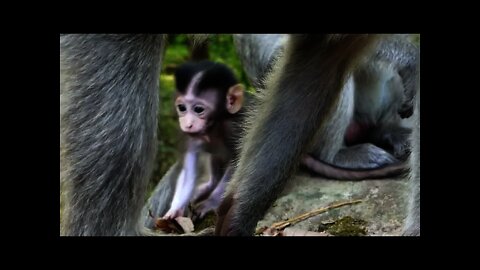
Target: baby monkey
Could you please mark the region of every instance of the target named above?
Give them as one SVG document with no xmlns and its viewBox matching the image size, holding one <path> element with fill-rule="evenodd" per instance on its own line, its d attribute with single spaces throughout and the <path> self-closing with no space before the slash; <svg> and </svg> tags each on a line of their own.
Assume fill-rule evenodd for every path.
<svg viewBox="0 0 480 270">
<path fill-rule="evenodd" d="M 225 65 L 208 61 L 182 64 L 175 72 L 176 87 L 175 104 L 181 130 L 187 135 L 186 148 L 183 158 L 182 170 L 178 178 L 173 199 L 169 209 L 163 218 L 172 219 L 184 215 L 185 208 L 193 197 L 194 214 L 200 218 L 210 211 L 216 209 L 220 204 L 226 185 L 230 179 L 233 172 L 231 161 L 237 157 L 237 142 L 241 134 L 240 124 L 244 115 L 244 86 L 239 84 L 232 71 Z M 200 151 L 210 152 L 210 169 L 211 175 L 209 181 L 199 186 L 198 190 L 194 193 L 197 176 L 197 166 Z"/>
</svg>

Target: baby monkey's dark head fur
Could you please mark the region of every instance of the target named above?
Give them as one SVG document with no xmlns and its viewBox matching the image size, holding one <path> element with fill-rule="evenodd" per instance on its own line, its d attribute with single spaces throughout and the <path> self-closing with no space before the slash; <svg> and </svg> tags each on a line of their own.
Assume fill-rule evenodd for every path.
<svg viewBox="0 0 480 270">
<path fill-rule="evenodd" d="M 226 66 L 222 64 L 209 61 L 203 61 L 199 62 L 191 62 L 184 64 L 177 69 L 175 73 L 176 89 L 175 104 L 179 119 L 180 126 L 183 132 L 193 135 L 208 133 L 215 125 L 220 124 L 232 117 L 242 108 L 244 87 L 239 84 L 232 71 Z"/>
</svg>

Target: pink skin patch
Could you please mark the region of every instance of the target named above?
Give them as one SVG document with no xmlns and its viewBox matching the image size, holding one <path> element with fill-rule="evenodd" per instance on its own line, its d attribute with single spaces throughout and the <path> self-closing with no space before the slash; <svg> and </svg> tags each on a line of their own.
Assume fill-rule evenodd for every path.
<svg viewBox="0 0 480 270">
<path fill-rule="evenodd" d="M 370 127 L 368 124 L 360 123 L 353 121 L 352 121 L 348 127 L 345 134 L 345 142 L 348 144 L 354 144 L 360 140 L 362 138 L 367 135 L 367 133 Z"/>
</svg>

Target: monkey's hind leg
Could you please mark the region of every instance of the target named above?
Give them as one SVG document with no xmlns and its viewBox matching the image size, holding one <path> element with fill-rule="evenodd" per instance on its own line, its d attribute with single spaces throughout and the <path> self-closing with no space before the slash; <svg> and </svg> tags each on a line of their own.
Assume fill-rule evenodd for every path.
<svg viewBox="0 0 480 270">
<path fill-rule="evenodd" d="M 407 212 L 407 216 L 405 224 L 404 229 L 403 235 L 412 236 L 420 236 L 420 114 L 420 96 L 418 91 L 417 95 L 416 106 L 416 113 L 414 114 L 415 120 L 415 125 L 411 139 L 412 147 L 412 152 L 410 156 L 410 172 L 409 179 L 410 183 L 409 204 Z"/>
<path fill-rule="evenodd" d="M 67 171 L 62 176 L 69 188 L 67 204 L 68 210 L 65 234 L 70 235 L 94 236 L 101 235 L 108 236 L 137 234 L 141 209 L 144 203 L 146 186 L 152 170 L 155 154 L 158 102 L 158 85 L 163 44 L 163 35 L 65 35 L 60 37 L 61 75 L 61 130 Z"/>
</svg>

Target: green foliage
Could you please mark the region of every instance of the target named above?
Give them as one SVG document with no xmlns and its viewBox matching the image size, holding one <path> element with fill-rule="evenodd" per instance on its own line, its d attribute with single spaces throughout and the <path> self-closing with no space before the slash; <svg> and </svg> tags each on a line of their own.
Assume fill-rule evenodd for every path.
<svg viewBox="0 0 480 270">
<path fill-rule="evenodd" d="M 233 36 L 229 34 L 219 34 L 210 36 L 208 40 L 209 52 L 210 60 L 216 62 L 222 63 L 231 68 L 238 79 L 242 83 L 248 88 L 251 88 L 246 74 L 243 69 L 239 58 L 236 53 L 233 41 Z M 188 38 L 185 34 L 171 35 L 164 59 L 164 67 L 163 71 L 170 73 L 171 70 L 165 67 L 171 67 L 173 68 L 189 60 Z"/>
<path fill-rule="evenodd" d="M 168 65 L 178 65 L 188 60 L 189 56 L 189 51 L 187 45 L 187 40 L 186 35 L 177 35 L 170 39 L 165 53 L 163 65 L 163 70 Z"/>
<path fill-rule="evenodd" d="M 417 44 L 415 45 L 420 45 L 420 34 L 412 34 L 412 39 L 413 43 Z"/>
<path fill-rule="evenodd" d="M 249 83 L 245 72 L 242 67 L 241 62 L 236 53 L 233 41 L 233 35 L 220 34 L 212 37 L 210 41 L 210 60 L 222 63 L 230 67 L 234 72 L 234 73 L 241 83 L 245 85 L 249 89 L 253 91 Z"/>
</svg>

